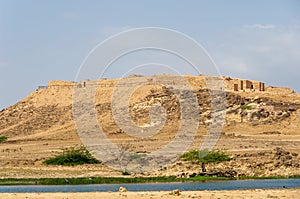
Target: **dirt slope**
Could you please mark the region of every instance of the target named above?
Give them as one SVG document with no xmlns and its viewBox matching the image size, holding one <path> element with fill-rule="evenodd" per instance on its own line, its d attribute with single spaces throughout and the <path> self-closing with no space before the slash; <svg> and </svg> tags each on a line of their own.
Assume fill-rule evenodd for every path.
<svg viewBox="0 0 300 199">
<path fill-rule="evenodd" d="M 285 175 L 299 174 L 299 163 L 300 143 L 300 95 L 293 92 L 289 89 L 267 87 L 265 91 L 232 91 L 226 87 L 226 119 L 222 134 L 215 148 L 224 149 L 236 159 L 235 163 L 231 161 L 225 165 L 217 165 L 211 167 L 221 167 L 228 170 L 233 169 L 237 172 L 250 175 L 258 174 L 263 175 L 268 169 L 270 175 L 276 174 L 283 168 L 288 171 Z M 50 82 L 48 88 L 35 91 L 27 97 L 16 104 L 1 111 L 0 116 L 0 136 L 7 136 L 8 140 L 0 144 L 0 177 L 27 176 L 75 176 L 98 175 L 120 175 L 103 165 L 88 166 L 56 169 L 42 165 L 42 161 L 60 151 L 61 148 L 81 144 L 72 115 L 73 86 L 79 86 L 79 84 L 60 81 Z M 98 121 L 108 138 L 121 147 L 124 145 L 124 140 L 130 143 L 128 150 L 138 152 L 151 152 L 170 142 L 176 134 L 180 125 L 181 113 L 180 104 L 177 97 L 165 85 L 158 83 L 148 84 L 140 87 L 133 93 L 128 104 L 123 105 L 129 107 L 132 120 L 136 125 L 141 126 L 149 125 L 151 121 L 149 115 L 150 107 L 155 104 L 161 104 L 167 114 L 166 122 L 161 131 L 153 136 L 142 140 L 127 135 L 115 122 L 111 108 L 111 100 L 114 89 L 119 79 L 105 80 L 94 81 L 99 85 L 96 90 L 95 107 Z M 211 122 L 211 97 L 202 76 L 184 76 L 193 88 L 198 101 L 198 107 L 189 107 L 200 111 L 198 134 L 190 148 L 199 148 Z M 180 176 L 181 170 L 186 167 L 174 164 L 156 173 L 161 174 L 175 174 Z M 156 77 L 131 77 L 133 81 L 148 80 Z M 196 165 L 194 170 L 200 170 Z M 274 158 L 278 159 L 270 163 Z M 82 82 L 81 86 L 86 86 Z"/>
</svg>

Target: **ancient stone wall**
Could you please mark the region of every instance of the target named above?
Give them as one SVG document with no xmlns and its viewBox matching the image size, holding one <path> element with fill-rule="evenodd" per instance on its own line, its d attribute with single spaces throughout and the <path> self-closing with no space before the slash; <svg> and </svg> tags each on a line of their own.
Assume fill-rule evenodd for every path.
<svg viewBox="0 0 300 199">
<path fill-rule="evenodd" d="M 265 84 L 262 82 L 249 80 L 237 79 L 233 79 L 229 77 L 223 77 L 224 82 L 225 90 L 230 91 L 242 91 L 246 92 L 255 91 L 265 91 Z"/>
<path fill-rule="evenodd" d="M 54 80 L 49 82 L 48 83 L 48 88 L 54 88 L 58 89 L 65 88 L 71 88 L 75 85 L 77 84 L 75 82 L 71 82 L 59 80 Z"/>
<path fill-rule="evenodd" d="M 266 87 L 265 86 L 265 90 L 268 92 L 271 92 L 275 94 L 284 94 L 282 93 L 287 94 L 294 94 L 295 92 L 295 91 L 289 88 L 282 88 L 270 86 Z"/>
<path fill-rule="evenodd" d="M 120 87 L 130 87 L 138 85 L 151 85 L 155 84 L 160 85 L 174 85 L 178 83 L 178 79 L 173 79 L 169 77 L 164 80 L 154 78 L 140 77 L 132 77 L 132 80 L 125 81 L 124 83 L 118 83 L 118 79 L 108 80 L 104 79 L 91 81 L 92 80 L 87 80 L 76 83 L 77 82 L 71 82 L 58 80 L 50 81 L 48 84 L 48 88 L 52 88 L 59 89 L 66 88 L 70 89 L 77 85 L 78 88 L 82 88 L 94 85 L 98 87 L 113 87 L 117 85 Z M 233 78 L 227 77 L 223 77 L 224 87 L 226 91 L 233 91 L 237 92 L 241 91 L 246 92 L 252 92 L 265 91 L 265 86 L 263 82 L 248 80 Z M 186 84 L 188 81 L 192 86 L 204 88 L 207 86 L 205 80 L 205 76 L 196 76 L 194 77 L 186 76 L 187 80 Z M 177 77 L 172 77 L 175 78 Z"/>
</svg>

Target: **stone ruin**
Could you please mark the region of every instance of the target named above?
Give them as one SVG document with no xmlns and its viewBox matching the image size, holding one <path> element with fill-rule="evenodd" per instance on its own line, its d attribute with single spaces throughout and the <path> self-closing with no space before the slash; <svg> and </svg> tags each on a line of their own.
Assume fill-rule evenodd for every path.
<svg viewBox="0 0 300 199">
<path fill-rule="evenodd" d="M 229 77 L 224 77 L 224 82 L 226 90 L 231 91 L 241 91 L 245 92 L 254 91 L 265 91 L 265 85 L 263 82 L 246 80 L 240 79 L 233 79 Z"/>
<path fill-rule="evenodd" d="M 242 79 L 234 78 L 223 76 L 222 79 L 223 79 L 224 87 L 226 91 L 235 92 L 259 92 L 266 91 L 264 83 L 259 81 L 246 80 Z M 116 86 L 117 81 L 113 79 L 110 80 L 106 79 L 99 80 L 87 80 L 79 82 L 71 82 L 58 80 L 50 81 L 47 86 L 43 87 L 39 87 L 39 89 L 50 88 L 60 89 L 64 88 L 71 89 L 75 86 L 79 88 L 83 88 L 89 85 L 96 85 L 102 87 L 112 87 Z M 154 75 L 153 77 L 133 77 L 134 80 L 127 82 L 123 85 L 117 85 L 120 86 L 129 87 L 137 84 L 141 84 L 146 82 L 150 85 L 154 84 L 169 85 L 174 85 L 176 81 L 172 81 L 172 77 L 166 77 L 166 79 L 162 81 L 161 79 L 155 81 L 155 77 L 153 80 Z M 198 76 L 186 76 L 187 79 L 192 80 L 188 82 L 194 86 L 204 88 L 207 86 L 205 82 L 205 75 Z"/>
</svg>

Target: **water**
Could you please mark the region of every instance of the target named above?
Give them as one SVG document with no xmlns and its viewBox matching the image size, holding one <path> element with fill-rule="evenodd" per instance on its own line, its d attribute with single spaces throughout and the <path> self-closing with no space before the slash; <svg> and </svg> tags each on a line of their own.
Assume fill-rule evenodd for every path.
<svg viewBox="0 0 300 199">
<path fill-rule="evenodd" d="M 128 184 L 104 184 L 82 185 L 42 185 L 26 185 L 0 186 L 0 192 L 5 193 L 44 192 L 105 192 L 110 191 L 117 192 L 120 186 L 125 187 L 129 191 L 167 191 L 177 189 L 184 191 L 191 190 L 229 190 L 248 189 L 271 188 L 293 188 L 300 187 L 300 179 L 273 179 L 271 180 L 242 180 L 220 181 L 201 182 L 181 183 L 150 183 Z"/>
</svg>

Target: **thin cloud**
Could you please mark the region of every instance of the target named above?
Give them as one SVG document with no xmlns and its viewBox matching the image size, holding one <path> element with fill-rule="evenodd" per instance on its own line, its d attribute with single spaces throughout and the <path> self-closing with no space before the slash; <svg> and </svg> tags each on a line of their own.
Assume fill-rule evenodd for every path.
<svg viewBox="0 0 300 199">
<path fill-rule="evenodd" d="M 214 49 L 213 55 L 222 72 L 227 75 L 253 79 L 264 81 L 269 85 L 290 87 L 300 93 L 299 79 L 300 73 L 300 59 L 299 55 L 300 51 L 300 29 L 294 26 L 277 26 L 277 29 L 271 29 L 253 28 L 245 31 L 244 27 L 235 30 L 225 39 L 226 41 L 218 48 Z"/>
<path fill-rule="evenodd" d="M 254 24 L 250 25 L 244 25 L 243 27 L 247 29 L 272 29 L 276 28 L 276 26 L 272 24 Z"/>
</svg>

